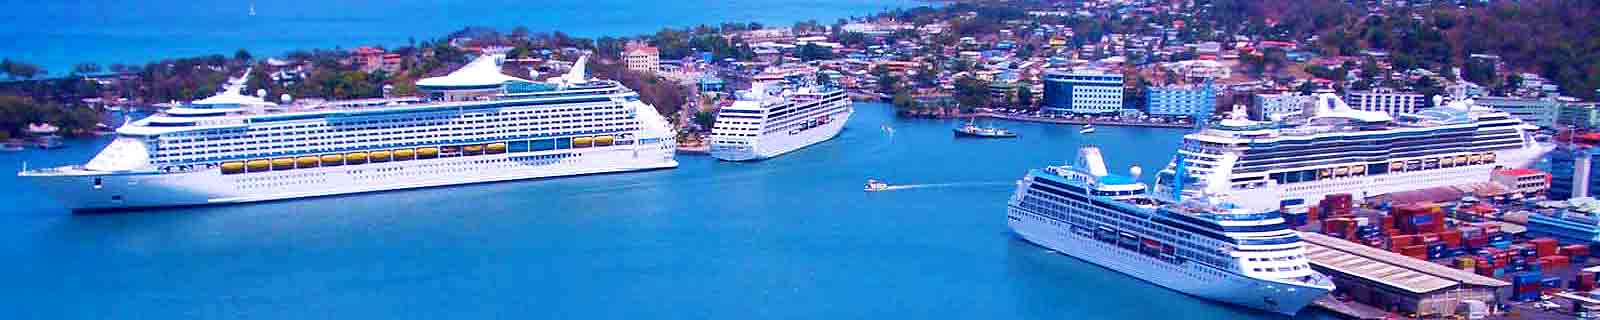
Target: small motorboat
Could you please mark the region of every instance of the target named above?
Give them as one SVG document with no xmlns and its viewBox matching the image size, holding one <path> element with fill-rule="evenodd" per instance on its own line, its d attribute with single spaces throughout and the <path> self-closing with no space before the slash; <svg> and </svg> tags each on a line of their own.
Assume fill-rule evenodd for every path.
<svg viewBox="0 0 1600 320">
<path fill-rule="evenodd" d="M 1089 124 L 1086 124 L 1079 130 L 1080 134 L 1087 134 L 1095 132 L 1095 128 L 1093 124 L 1091 123 L 1087 123 Z"/>
<path fill-rule="evenodd" d="M 871 192 L 884 191 L 889 189 L 890 185 L 884 182 L 879 181 L 871 179 L 869 179 L 865 185 L 863 190 L 867 192 Z"/>
</svg>

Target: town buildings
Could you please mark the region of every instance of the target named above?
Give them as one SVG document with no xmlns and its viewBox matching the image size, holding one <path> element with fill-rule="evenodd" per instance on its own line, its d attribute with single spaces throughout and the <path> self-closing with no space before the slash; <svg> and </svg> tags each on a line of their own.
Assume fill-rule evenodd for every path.
<svg viewBox="0 0 1600 320">
<path fill-rule="evenodd" d="M 628 70 L 644 73 L 656 73 L 659 69 L 659 51 L 656 47 L 640 43 L 629 43 L 624 50 L 623 58 Z"/>
<path fill-rule="evenodd" d="M 1053 112 L 1081 114 L 1107 114 L 1118 113 L 1123 108 L 1124 80 L 1123 75 L 1096 70 L 1076 70 L 1074 71 L 1048 71 L 1044 77 L 1044 86 L 1045 108 Z"/>
<path fill-rule="evenodd" d="M 1406 113 L 1413 113 L 1427 106 L 1427 97 L 1421 94 L 1405 92 L 1400 92 L 1390 89 L 1381 88 L 1367 91 L 1351 91 L 1347 92 L 1345 100 L 1351 107 L 1358 110 L 1383 112 L 1395 115 Z"/>
<path fill-rule="evenodd" d="M 1282 118 L 1287 116 L 1303 114 L 1305 106 L 1311 103 L 1314 98 L 1310 95 L 1303 95 L 1298 92 L 1284 92 L 1280 93 L 1253 94 L 1253 109 L 1250 113 L 1253 120 L 1262 121 Z"/>
<path fill-rule="evenodd" d="M 1593 175 L 1597 170 L 1595 158 L 1597 154 L 1591 147 L 1572 145 L 1564 145 L 1553 150 L 1549 155 L 1549 160 L 1551 180 L 1547 198 L 1554 200 L 1561 200 L 1592 196 L 1591 188 L 1600 182 L 1600 176 Z"/>
<path fill-rule="evenodd" d="M 1177 86 L 1163 87 L 1149 87 L 1146 93 L 1147 103 L 1147 114 L 1154 116 L 1189 116 L 1199 118 L 1206 118 L 1214 111 L 1216 103 L 1216 90 L 1212 85 L 1200 85 Z"/>
<path fill-rule="evenodd" d="M 1560 111 L 1560 103 L 1553 98 L 1529 98 L 1507 97 L 1480 97 L 1473 100 L 1478 105 L 1484 106 L 1507 112 L 1531 124 L 1537 125 L 1543 128 L 1554 128 L 1558 112 Z"/>
</svg>

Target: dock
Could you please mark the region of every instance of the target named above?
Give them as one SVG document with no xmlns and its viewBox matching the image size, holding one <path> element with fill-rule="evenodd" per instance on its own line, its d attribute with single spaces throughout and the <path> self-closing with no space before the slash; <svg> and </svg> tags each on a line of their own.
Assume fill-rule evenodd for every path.
<svg viewBox="0 0 1600 320">
<path fill-rule="evenodd" d="M 1059 124 L 1072 124 L 1076 125 L 1091 124 L 1098 126 L 1116 126 L 1139 127 L 1174 128 L 1180 128 L 1187 129 L 1192 127 L 1192 124 L 1157 123 L 1145 122 L 1111 121 L 1093 121 L 1078 119 L 1072 119 L 1052 118 L 984 112 L 973 113 L 972 116 L 993 119 L 999 119 L 1017 121 Z"/>
<path fill-rule="evenodd" d="M 1333 278 L 1338 291 L 1351 298 L 1345 304 L 1364 304 L 1368 308 L 1385 312 L 1383 306 L 1400 315 L 1438 316 L 1455 314 L 1459 303 L 1465 300 L 1475 300 L 1492 304 L 1500 300 L 1498 292 L 1511 286 L 1508 282 L 1362 245 L 1341 239 L 1313 233 L 1301 233 L 1307 256 L 1312 268 Z M 1351 318 L 1368 318 L 1371 314 L 1357 308 L 1323 307 Z"/>
</svg>

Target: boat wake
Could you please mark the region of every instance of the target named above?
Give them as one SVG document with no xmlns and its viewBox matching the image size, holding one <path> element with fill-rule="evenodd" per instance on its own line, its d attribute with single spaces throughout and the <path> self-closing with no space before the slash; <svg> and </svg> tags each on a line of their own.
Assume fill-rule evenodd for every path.
<svg viewBox="0 0 1600 320">
<path fill-rule="evenodd" d="M 915 189 L 938 188 L 982 187 L 989 186 L 999 186 L 1012 185 L 1012 182 L 961 182 L 957 183 L 947 183 L 917 184 L 892 185 L 885 188 L 883 191 L 889 191 Z"/>
</svg>

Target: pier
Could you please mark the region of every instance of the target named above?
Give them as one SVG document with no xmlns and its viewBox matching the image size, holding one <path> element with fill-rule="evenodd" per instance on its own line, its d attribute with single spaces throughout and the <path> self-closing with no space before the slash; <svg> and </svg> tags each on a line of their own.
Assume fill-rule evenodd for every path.
<svg viewBox="0 0 1600 320">
<path fill-rule="evenodd" d="M 1097 126 L 1118 126 L 1141 127 L 1172 128 L 1191 128 L 1193 124 L 1160 123 L 1119 121 L 1092 121 L 1077 119 L 1052 118 L 987 112 L 979 112 L 972 114 L 972 116 L 993 119 L 1000 119 L 1016 121 L 1062 124 L 1073 124 L 1078 125 L 1089 124 L 1093 124 Z"/>
</svg>

